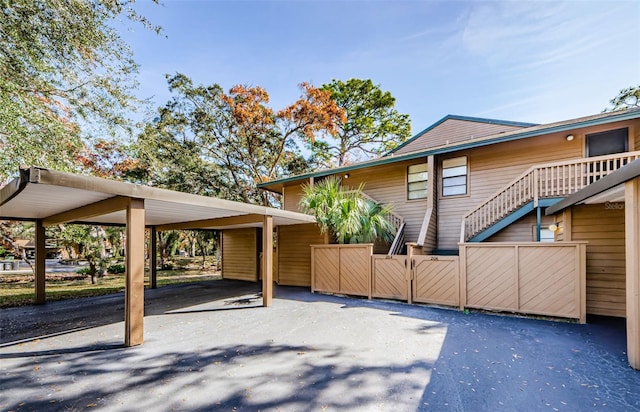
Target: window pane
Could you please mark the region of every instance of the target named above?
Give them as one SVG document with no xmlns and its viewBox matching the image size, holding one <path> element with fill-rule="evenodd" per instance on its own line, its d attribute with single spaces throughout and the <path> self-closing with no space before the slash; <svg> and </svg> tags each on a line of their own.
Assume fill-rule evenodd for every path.
<svg viewBox="0 0 640 412">
<path fill-rule="evenodd" d="M 466 185 L 466 176 L 461 176 L 457 177 L 447 178 L 443 179 L 443 187 L 457 186 L 462 185 Z"/>
<path fill-rule="evenodd" d="M 467 173 L 467 169 L 466 164 L 465 166 L 461 166 L 445 169 L 443 169 L 443 177 L 459 176 L 466 175 Z"/>
<path fill-rule="evenodd" d="M 408 167 L 408 172 L 409 174 L 422 172 L 426 172 L 427 170 L 427 163 L 421 163 L 423 164 L 412 165 Z"/>
<path fill-rule="evenodd" d="M 428 172 L 420 172 L 422 173 L 409 174 L 408 177 L 408 182 L 425 181 L 429 180 L 428 179 Z"/>
<path fill-rule="evenodd" d="M 425 190 L 411 191 L 408 194 L 408 199 L 410 200 L 426 198 L 428 195 L 426 188 Z"/>
<path fill-rule="evenodd" d="M 459 186 L 455 186 L 443 187 L 443 196 L 462 195 L 466 194 L 466 185 L 461 185 Z"/>
<path fill-rule="evenodd" d="M 450 159 L 443 160 L 443 161 L 442 165 L 443 169 L 448 168 L 460 166 L 466 166 L 467 162 L 467 157 L 465 156 L 461 156 L 463 157 L 459 157 Z"/>
<path fill-rule="evenodd" d="M 408 186 L 408 190 L 411 191 L 422 190 L 426 190 L 427 188 L 427 182 L 416 182 L 414 183 L 410 183 Z"/>
<path fill-rule="evenodd" d="M 626 152 L 627 151 L 628 137 L 628 131 L 627 127 L 622 129 L 612 130 L 604 132 L 592 134 L 586 136 L 587 148 L 587 153 L 589 157 L 593 157 L 610 154 Z"/>
<path fill-rule="evenodd" d="M 540 242 L 554 242 L 554 232 L 548 229 L 540 229 Z"/>
</svg>

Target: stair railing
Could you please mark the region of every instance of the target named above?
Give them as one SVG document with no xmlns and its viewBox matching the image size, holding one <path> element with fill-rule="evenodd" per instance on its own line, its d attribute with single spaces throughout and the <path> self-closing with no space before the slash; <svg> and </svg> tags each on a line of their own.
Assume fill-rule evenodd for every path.
<svg viewBox="0 0 640 412">
<path fill-rule="evenodd" d="M 533 201 L 537 207 L 539 199 L 559 197 L 565 197 L 585 187 L 640 157 L 640 151 L 620 153 L 609 155 L 548 163 L 533 166 L 475 208 L 462 217 L 460 241 L 464 242 L 483 230 L 487 228 L 527 203 Z"/>
</svg>

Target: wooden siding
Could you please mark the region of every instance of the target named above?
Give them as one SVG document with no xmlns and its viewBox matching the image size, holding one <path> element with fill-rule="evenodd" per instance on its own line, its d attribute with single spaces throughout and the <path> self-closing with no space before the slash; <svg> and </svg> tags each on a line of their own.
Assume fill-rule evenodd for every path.
<svg viewBox="0 0 640 412">
<path fill-rule="evenodd" d="M 537 222 L 536 213 L 535 211 L 515 222 L 486 240 L 488 242 L 526 242 L 537 241 L 536 235 L 536 231 Z M 543 229 L 548 228 L 551 224 L 555 223 L 554 217 L 543 215 L 541 221 L 541 228 Z"/>
<path fill-rule="evenodd" d="M 454 306 L 460 305 L 459 272 L 459 258 L 452 256 L 434 256 L 420 255 L 412 257 L 413 275 L 412 291 L 413 295 L 413 301 L 418 302 Z"/>
<path fill-rule="evenodd" d="M 458 153 L 454 156 L 463 155 L 469 156 L 469 196 L 440 197 L 438 208 L 438 249 L 456 249 L 460 238 L 460 224 L 464 215 L 526 170 L 533 165 L 559 160 L 581 158 L 583 153 L 582 139 L 578 138 L 571 142 L 567 142 L 564 138 L 565 134 L 561 133 L 484 147 Z M 441 168 L 441 158 L 437 167 Z"/>
<path fill-rule="evenodd" d="M 626 127 L 633 133 L 640 127 L 640 120 L 634 120 L 588 128 L 584 128 L 482 147 L 440 156 L 437 163 L 440 170 L 443 159 L 465 155 L 469 157 L 469 176 L 468 185 L 469 196 L 445 197 L 440 196 L 438 206 L 438 249 L 456 249 L 460 238 L 460 227 L 462 216 L 474 208 L 532 166 L 540 164 L 571 159 L 583 158 L 585 151 L 585 134 L 589 134 Z M 564 138 L 570 133 L 576 137 L 570 143 Z"/>
<path fill-rule="evenodd" d="M 318 291 L 371 297 L 371 259 L 373 248 L 373 244 L 352 244 L 348 245 L 311 245 L 311 267 L 312 271 L 311 280 L 311 286 L 312 292 Z"/>
<path fill-rule="evenodd" d="M 410 270 L 408 266 L 408 257 L 403 255 L 388 256 L 386 255 L 372 255 L 372 297 L 407 300 L 409 296 L 409 286 Z"/>
<path fill-rule="evenodd" d="M 375 168 L 358 170 L 350 172 L 348 180 L 343 177 L 343 187 L 348 188 L 357 188 L 361 183 L 365 184 L 363 191 L 373 199 L 383 204 L 391 204 L 395 214 L 402 216 L 407 225 L 405 236 L 406 241 L 416 241 L 427 209 L 427 199 L 413 200 L 406 200 L 406 170 L 409 165 L 423 163 L 428 160 L 424 158 Z M 302 195 L 301 185 L 284 187 L 284 206 L 285 210 L 299 211 L 298 202 Z M 379 252 L 383 248 L 377 248 Z"/>
<path fill-rule="evenodd" d="M 310 245 L 315 244 L 321 244 L 325 243 L 325 236 L 321 234 L 316 224 L 306 224 L 302 225 L 292 225 L 280 226 L 278 229 L 278 273 L 277 277 L 279 285 L 300 286 L 311 286 L 311 250 Z"/>
<path fill-rule="evenodd" d="M 586 250 L 584 242 L 500 244 L 492 243 L 477 244 L 467 243 L 461 245 L 461 289 L 463 294 L 461 306 L 581 319 L 581 323 L 585 321 L 585 280 L 586 276 L 585 261 Z"/>
<path fill-rule="evenodd" d="M 625 226 L 624 209 L 607 208 L 607 204 L 597 204 L 593 205 L 581 205 L 573 207 L 572 214 L 572 240 L 588 241 L 587 248 L 587 313 L 611 316 L 625 317 L 626 313 L 625 279 Z"/>
<path fill-rule="evenodd" d="M 406 200 L 406 175 L 408 166 L 414 164 L 425 163 L 427 158 L 373 168 L 349 172 L 350 178 L 343 180 L 343 185 L 355 188 L 363 182 L 365 185 L 363 191 L 377 201 L 383 204 L 391 204 L 395 213 L 403 217 L 406 224 L 405 241 L 410 242 L 416 241 L 427 209 L 427 199 L 411 200 Z"/>
<path fill-rule="evenodd" d="M 299 202 L 303 195 L 302 185 L 291 185 L 283 188 L 284 200 L 283 208 L 286 210 L 298 212 L 300 211 L 299 206 Z"/>
<path fill-rule="evenodd" d="M 634 147 L 632 149 L 630 146 L 630 151 L 632 150 L 636 150 L 636 151 L 640 150 L 640 125 L 637 124 L 630 127 L 630 133 L 629 133 L 633 138 L 634 143 Z"/>
<path fill-rule="evenodd" d="M 521 128 L 517 126 L 484 123 L 457 119 L 449 119 L 432 129 L 422 135 L 395 152 L 397 155 L 444 145 L 457 143 L 504 132 L 515 130 Z"/>
<path fill-rule="evenodd" d="M 244 229 L 223 230 L 222 241 L 222 277 L 226 279 L 232 279 L 252 281 L 257 281 L 259 273 L 258 252 L 257 253 L 258 231 L 256 228 L 244 228 Z"/>
</svg>

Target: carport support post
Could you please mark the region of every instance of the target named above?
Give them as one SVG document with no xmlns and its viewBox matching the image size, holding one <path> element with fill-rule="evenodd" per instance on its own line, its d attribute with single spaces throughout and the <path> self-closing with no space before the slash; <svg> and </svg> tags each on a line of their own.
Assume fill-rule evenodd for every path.
<svg viewBox="0 0 640 412">
<path fill-rule="evenodd" d="M 46 292 L 45 288 L 46 280 L 45 276 L 46 270 L 45 264 L 46 254 L 45 229 L 41 219 L 37 219 L 35 223 L 35 304 L 44 304 L 46 301 Z"/>
<path fill-rule="evenodd" d="M 135 346 L 143 343 L 144 297 L 144 274 L 145 252 L 145 224 L 144 199 L 130 198 L 127 206 L 126 239 L 126 275 L 125 298 L 125 346 Z"/>
<path fill-rule="evenodd" d="M 151 226 L 150 231 L 150 251 L 149 266 L 150 264 L 149 273 L 149 283 L 151 289 L 157 289 L 157 272 L 156 268 L 157 266 L 157 234 L 155 226 Z"/>
<path fill-rule="evenodd" d="M 273 291 L 273 223 L 272 216 L 264 216 L 263 225 L 263 249 L 263 274 L 262 278 L 263 282 L 262 288 L 263 300 L 263 306 L 268 307 L 272 305 Z"/>
<path fill-rule="evenodd" d="M 626 269 L 626 296 L 627 348 L 628 360 L 631 367 L 635 369 L 640 369 L 640 255 L 638 251 L 640 247 L 640 176 L 625 183 L 625 225 Z"/>
</svg>

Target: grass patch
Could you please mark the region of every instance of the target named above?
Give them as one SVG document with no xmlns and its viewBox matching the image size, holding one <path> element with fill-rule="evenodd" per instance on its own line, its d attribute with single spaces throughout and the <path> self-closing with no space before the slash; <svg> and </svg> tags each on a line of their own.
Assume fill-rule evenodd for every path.
<svg viewBox="0 0 640 412">
<path fill-rule="evenodd" d="M 125 274 L 109 274 L 97 279 L 97 284 L 92 285 L 89 278 L 78 278 L 77 273 L 57 273 L 47 274 L 46 289 L 46 301 L 53 301 L 85 297 L 98 296 L 121 292 L 125 290 Z M 0 308 L 21 306 L 33 304 L 35 299 L 35 288 L 32 273 L 3 275 L 0 271 Z M 190 265 L 185 265 L 187 269 L 165 270 L 157 271 L 157 281 L 158 287 L 177 284 L 221 279 L 220 273 L 209 269 L 202 270 L 194 268 Z M 145 288 L 149 287 L 148 274 L 145 278 Z M 202 261 L 194 258 L 194 261 L 200 262 Z"/>
</svg>

